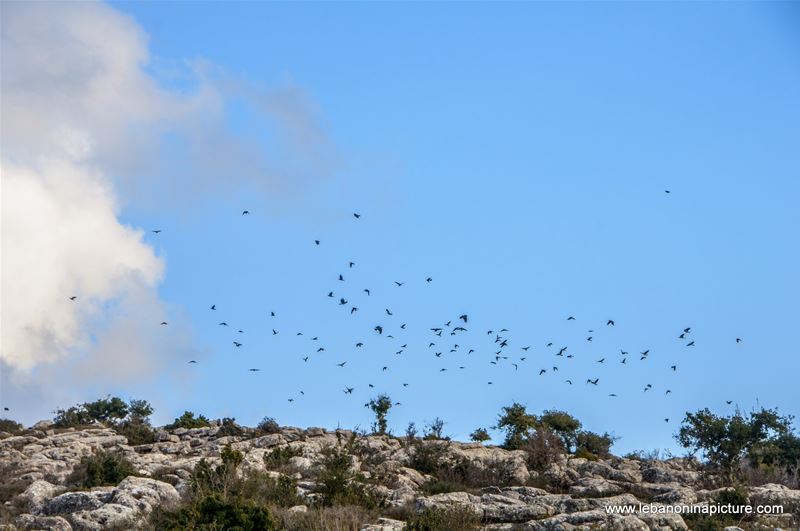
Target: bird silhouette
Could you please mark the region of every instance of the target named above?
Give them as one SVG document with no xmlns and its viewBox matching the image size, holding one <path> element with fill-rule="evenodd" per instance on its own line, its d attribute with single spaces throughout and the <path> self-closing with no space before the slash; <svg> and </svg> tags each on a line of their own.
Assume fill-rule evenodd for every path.
<svg viewBox="0 0 800 531">
<path fill-rule="evenodd" d="M 199 363 L 195 360 L 191 360 L 187 363 L 192 364 L 196 364 Z"/>
<path fill-rule="evenodd" d="M 164 325 L 166 325 L 169 324 L 165 321 L 163 321 L 159 324 Z"/>
<path fill-rule="evenodd" d="M 211 311 L 216 310 L 216 306 L 217 305 L 213 304 L 212 305 L 210 308 Z"/>
<path fill-rule="evenodd" d="M 341 367 L 345 367 L 343 366 L 347 363 L 346 361 L 344 362 L 338 363 L 337 366 Z"/>
<path fill-rule="evenodd" d="M 426 282 L 428 283 L 432 282 L 433 279 L 431 277 L 427 277 L 429 278 L 426 278 Z"/>
<path fill-rule="evenodd" d="M 247 210 L 243 210 L 242 212 L 242 216 L 247 215 L 248 215 L 251 213 Z"/>
<path fill-rule="evenodd" d="M 350 387 L 346 387 L 344 391 L 345 394 L 352 394 L 354 388 Z"/>
<path fill-rule="evenodd" d="M 163 231 L 161 229 L 158 229 L 150 231 L 155 234 L 159 234 Z"/>
<path fill-rule="evenodd" d="M 353 216 L 357 219 L 358 219 L 362 216 L 361 215 L 357 213 L 353 213 Z"/>
<path fill-rule="evenodd" d="M 262 369 L 256 368 L 249 368 L 251 369 L 247 369 L 252 372 L 257 372 L 261 370 Z"/>
<path fill-rule="evenodd" d="M 404 282 L 402 282 L 394 281 L 395 284 L 399 287 L 403 286 L 404 284 Z"/>
<path fill-rule="evenodd" d="M 599 379 L 600 378 L 595 378 L 594 380 L 588 379 L 587 380 L 587 384 L 598 385 Z"/>
<path fill-rule="evenodd" d="M 74 301 L 77 299 L 77 296 L 71 296 L 70 295 L 69 300 Z"/>
<path fill-rule="evenodd" d="M 382 334 L 383 332 L 383 327 L 379 325 L 377 325 L 376 327 L 375 325 L 374 332 L 375 330 L 378 334 Z"/>
<path fill-rule="evenodd" d="M 569 321 L 572 320 L 576 320 L 574 316 L 570 316 L 566 319 Z"/>
<path fill-rule="evenodd" d="M 615 326 L 615 321 L 610 319 L 607 322 L 607 326 Z"/>
</svg>

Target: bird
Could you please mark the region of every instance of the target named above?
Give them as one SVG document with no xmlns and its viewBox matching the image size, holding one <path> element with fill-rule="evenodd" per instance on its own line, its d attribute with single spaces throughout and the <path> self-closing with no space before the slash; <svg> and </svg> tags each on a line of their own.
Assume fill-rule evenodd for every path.
<svg viewBox="0 0 800 531">
<path fill-rule="evenodd" d="M 606 358 L 602 358 L 596 361 L 599 363 L 604 363 L 605 359 Z"/>
<path fill-rule="evenodd" d="M 607 326 L 615 326 L 615 321 L 610 319 L 607 322 Z"/>
<path fill-rule="evenodd" d="M 675 365 L 671 365 L 670 368 L 675 372 L 677 368 L 677 366 Z"/>
<path fill-rule="evenodd" d="M 692 341 L 690 342 L 685 346 L 690 347 L 695 345 L 695 341 Z"/>
<path fill-rule="evenodd" d="M 608 397 L 616 397 L 618 396 L 614 393 L 612 393 L 608 395 L 610 396 Z"/>
<path fill-rule="evenodd" d="M 349 264 L 349 268 L 352 268 L 355 264 L 354 262 L 350 261 Z"/>
<path fill-rule="evenodd" d="M 353 216 L 357 219 L 358 219 L 362 216 L 361 215 L 357 213 L 353 213 Z"/>
<path fill-rule="evenodd" d="M 336 364 L 340 367 L 345 367 L 343 366 L 347 363 L 346 361 L 344 362 L 343 362 Z"/>
<path fill-rule="evenodd" d="M 525 346 L 527 347 L 521 347 L 521 350 L 526 351 L 528 351 L 530 348 L 530 346 Z"/>
<path fill-rule="evenodd" d="M 667 389 L 665 393 L 666 394 L 664 395 L 669 394 L 673 392 L 669 389 Z"/>
<path fill-rule="evenodd" d="M 599 379 L 600 378 L 595 378 L 594 380 L 588 379 L 587 380 L 587 384 L 598 385 Z"/>
<path fill-rule="evenodd" d="M 343 275 L 339 274 L 338 279 L 340 281 L 344 281 Z"/>
<path fill-rule="evenodd" d="M 626 364 L 627 358 L 623 358 L 621 362 L 622 364 Z"/>
<path fill-rule="evenodd" d="M 427 277 L 426 280 L 427 283 L 433 282 L 431 281 L 433 280 L 432 277 Z"/>
<path fill-rule="evenodd" d="M 233 344 L 238 348 L 242 346 L 242 343 L 241 343 L 234 341 Z"/>
<path fill-rule="evenodd" d="M 278 333 L 278 331 L 274 329 L 272 329 L 272 335 L 277 335 Z"/>
<path fill-rule="evenodd" d="M 309 356 L 306 356 L 302 358 L 304 362 L 307 362 L 309 358 Z"/>
<path fill-rule="evenodd" d="M 350 311 L 351 315 L 352 314 L 357 311 L 358 311 L 358 307 L 352 307 Z"/>
<path fill-rule="evenodd" d="M 214 311 L 215 309 L 216 311 L 216 306 L 217 305 L 213 304 L 212 305 L 210 308 L 210 310 Z"/>
<path fill-rule="evenodd" d="M 155 234 L 158 234 L 162 232 L 162 230 L 161 229 L 158 229 L 150 231 Z"/>
<path fill-rule="evenodd" d="M 402 282 L 394 281 L 395 284 L 399 287 L 403 286 L 404 284 L 404 282 Z"/>
<path fill-rule="evenodd" d="M 566 382 L 564 383 L 567 383 L 571 385 L 573 384 L 572 380 L 568 379 L 564 381 Z"/>
<path fill-rule="evenodd" d="M 290 402 L 294 402 L 294 399 L 292 398 L 287 399 L 288 401 L 288 402 L 292 403 Z"/>
<path fill-rule="evenodd" d="M 191 360 L 187 363 L 192 364 L 196 364 L 199 363 L 195 360 Z"/>
<path fill-rule="evenodd" d="M 383 332 L 383 327 L 379 325 L 377 325 L 376 327 L 375 325 L 374 332 L 375 330 L 378 334 L 382 334 Z"/>
<path fill-rule="evenodd" d="M 228 326 L 227 322 L 223 322 L 225 321 L 218 323 L 219 326 L 226 326 L 226 327 Z"/>
<path fill-rule="evenodd" d="M 370 296 L 370 291 L 371 290 L 367 289 L 362 290 L 369 296 Z"/>
<path fill-rule="evenodd" d="M 252 372 L 257 372 L 261 370 L 258 368 L 250 368 L 249 371 Z"/>
<path fill-rule="evenodd" d="M 737 344 L 742 342 L 742 339 L 737 337 L 736 340 L 736 342 Z"/>
<path fill-rule="evenodd" d="M 539 374 L 540 376 L 546 373 L 546 369 L 541 369 L 539 372 Z"/>
<path fill-rule="evenodd" d="M 665 188 L 664 192 L 667 194 L 670 194 L 671 192 L 670 190 L 666 190 Z"/>
<path fill-rule="evenodd" d="M 361 342 L 357 342 L 355 346 L 359 348 L 362 347 L 363 347 L 363 343 Z"/>
<path fill-rule="evenodd" d="M 388 367 L 387 366 L 383 366 L 382 369 L 382 371 L 387 371 L 388 369 Z"/>
<path fill-rule="evenodd" d="M 593 338 L 592 336 L 588 336 L 586 339 L 586 341 L 591 342 Z"/>
<path fill-rule="evenodd" d="M 388 309 L 389 308 L 385 309 L 387 315 L 391 316 L 394 314 Z"/>
<path fill-rule="evenodd" d="M 247 210 L 243 210 L 242 212 L 242 216 L 247 215 L 248 215 L 251 213 Z"/>
<path fill-rule="evenodd" d="M 463 320 L 464 323 L 467 323 L 468 321 L 468 315 L 466 314 L 464 314 L 459 316 L 459 319 Z"/>
<path fill-rule="evenodd" d="M 344 391 L 345 394 L 352 394 L 354 388 L 350 387 L 346 387 Z"/>
<path fill-rule="evenodd" d="M 731 400 L 726 400 L 726 404 L 729 405 L 731 405 L 733 401 Z"/>
<path fill-rule="evenodd" d="M 684 329 L 684 333 L 689 334 L 691 330 L 691 327 L 688 327 Z"/>
<path fill-rule="evenodd" d="M 320 240 L 314 240 L 315 243 L 318 247 L 320 244 Z"/>
<path fill-rule="evenodd" d="M 164 325 L 166 325 L 169 324 L 165 321 L 163 321 L 159 324 Z"/>
<path fill-rule="evenodd" d="M 345 305 L 349 302 L 346 299 L 342 298 L 340 298 L 339 304 L 340 306 Z"/>
<path fill-rule="evenodd" d="M 567 319 L 568 321 L 571 320 L 576 320 L 574 316 L 569 316 Z"/>
<path fill-rule="evenodd" d="M 71 296 L 70 295 L 69 300 L 74 301 L 77 299 L 77 296 Z"/>
</svg>

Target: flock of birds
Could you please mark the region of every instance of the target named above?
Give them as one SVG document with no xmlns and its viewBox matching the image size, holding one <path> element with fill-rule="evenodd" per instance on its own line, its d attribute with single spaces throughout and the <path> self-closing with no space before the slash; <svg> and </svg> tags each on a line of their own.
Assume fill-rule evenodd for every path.
<svg viewBox="0 0 800 531">
<path fill-rule="evenodd" d="M 390 309 L 383 304 L 382 319 L 392 324 L 375 323 L 370 330 L 365 330 L 364 334 L 393 342 L 394 355 L 400 356 L 412 348 L 426 349 L 434 358 L 450 357 L 455 354 L 464 354 L 469 359 L 479 359 L 476 354 L 480 348 L 481 354 L 487 354 L 485 344 L 492 345 L 487 364 L 494 366 L 505 365 L 514 371 L 528 370 L 532 376 L 557 375 L 575 356 L 575 352 L 579 349 L 549 341 L 544 344 L 546 351 L 543 355 L 532 356 L 532 345 L 516 343 L 507 328 L 487 329 L 477 332 L 484 336 L 483 346 L 479 347 L 470 332 L 475 326 L 468 313 L 460 313 L 444 322 L 428 326 L 424 332 L 427 337 L 423 345 L 409 346 L 409 341 L 396 336 L 404 336 L 409 326 Z M 351 316 L 359 312 L 359 306 L 354 302 L 344 273 L 340 273 L 335 277 L 338 285 L 324 293 L 325 298 Z M 595 365 L 646 363 L 650 355 L 649 348 L 632 353 L 620 348 L 619 353 L 614 360 L 607 355 L 594 360 Z M 580 383 L 586 386 L 601 387 L 601 377 L 594 375 L 584 375 L 585 379 L 576 380 L 572 377 L 563 378 L 563 385 L 570 386 Z M 319 336 L 311 336 L 312 347 L 311 352 L 301 357 L 303 363 L 309 363 L 314 356 L 326 354 L 326 347 L 320 344 Z M 684 344 L 686 348 L 693 348 L 696 343 L 692 336 L 692 327 L 686 327 L 676 333 L 676 339 Z M 232 344 L 235 349 L 241 349 L 244 330 L 235 328 L 236 332 Z M 587 344 L 592 343 L 599 331 L 588 329 L 583 340 Z M 367 287 L 358 287 L 362 298 L 372 298 L 372 291 Z M 644 383 L 641 393 L 653 393 L 657 390 L 652 383 Z M 341 391 L 347 395 L 352 395 L 356 389 L 355 385 L 345 385 Z M 363 349 L 367 340 L 362 338 L 352 343 L 356 350 Z M 675 374 L 679 369 L 676 362 L 665 366 L 664 370 Z M 601 326 L 608 329 L 616 327 L 615 319 L 607 319 Z M 402 289 L 407 282 L 395 280 L 390 285 L 395 289 Z M 220 320 L 216 325 L 228 329 L 235 329 L 225 320 Z M 351 360 L 341 360 L 332 365 L 343 369 Z M 429 286 L 435 279 L 429 276 L 420 281 Z M 664 396 L 672 395 L 672 390 L 667 387 L 660 390 Z M 349 261 L 346 266 L 348 271 L 356 267 L 355 262 Z M 210 304 L 208 312 L 217 312 L 217 304 Z M 262 371 L 260 367 L 249 367 L 248 371 L 254 373 Z M 572 322 L 578 321 L 574 315 L 568 315 L 565 321 Z M 443 373 L 452 370 L 455 366 L 438 368 Z M 384 373 L 390 370 L 388 363 L 379 369 Z M 272 328 L 270 333 L 274 336 L 279 335 L 279 330 Z M 360 220 L 361 214 L 353 212 L 353 219 Z M 277 318 L 275 311 L 269 311 L 269 318 Z M 194 365 L 199 364 L 198 360 L 190 359 L 188 363 Z M 323 243 L 317 238 L 312 245 L 319 246 Z M 619 396 L 614 391 L 606 396 L 613 398 Z M 163 230 L 157 229 L 151 232 L 158 236 Z M 493 386 L 494 380 L 486 380 L 486 385 Z M 246 216 L 251 213 L 244 209 L 240 215 Z M 375 389 L 374 383 L 366 383 L 368 388 Z M 168 321 L 161 321 L 159 326 L 168 326 Z M 294 402 L 296 397 L 287 397 L 288 402 Z M 404 388 L 410 386 L 409 382 L 401 382 Z M 295 332 L 296 337 L 304 336 L 303 332 Z M 70 296 L 70 301 L 77 301 L 77 296 Z M 464 370 L 466 365 L 458 365 L 458 370 Z M 737 337 L 734 342 L 741 343 L 742 339 Z M 526 369 L 533 364 L 535 359 L 536 365 L 531 369 Z M 299 395 L 306 395 L 301 389 Z M 393 404 L 399 407 L 400 401 Z"/>
</svg>

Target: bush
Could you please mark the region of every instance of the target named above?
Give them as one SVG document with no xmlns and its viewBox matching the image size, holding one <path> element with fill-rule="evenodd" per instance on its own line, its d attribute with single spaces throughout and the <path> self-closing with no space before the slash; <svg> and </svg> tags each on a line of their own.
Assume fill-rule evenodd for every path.
<svg viewBox="0 0 800 531">
<path fill-rule="evenodd" d="M 418 441 L 412 444 L 413 451 L 410 454 L 408 466 L 424 474 L 435 474 L 440 468 L 444 459 L 448 453 L 449 443 L 424 442 Z"/>
<path fill-rule="evenodd" d="M 115 430 L 118 434 L 127 438 L 129 445 L 133 446 L 154 443 L 156 440 L 156 434 L 152 427 L 146 421 L 135 419 L 124 421 L 115 426 Z"/>
<path fill-rule="evenodd" d="M 429 424 L 427 424 L 423 432 L 423 439 L 428 440 L 449 440 L 449 438 L 443 434 L 443 430 L 445 423 L 443 420 L 436 416 Z"/>
<path fill-rule="evenodd" d="M 298 447 L 288 446 L 284 446 L 276 448 L 270 452 L 264 454 L 263 459 L 265 466 L 268 470 L 279 470 L 286 467 L 291 459 L 294 457 L 299 457 L 303 455 L 302 449 Z"/>
<path fill-rule="evenodd" d="M 100 486 L 115 486 L 128 476 L 138 475 L 132 463 L 122 454 L 118 452 L 110 452 L 100 451 L 95 454 L 83 458 L 67 479 L 67 483 L 78 487 L 89 488 Z"/>
<path fill-rule="evenodd" d="M 723 514 L 718 512 L 712 515 L 710 514 L 688 514 L 684 515 L 684 519 L 692 531 L 717 531 L 729 526 L 738 526 L 746 519 L 745 515 L 731 514 Z M 740 485 L 735 487 L 721 491 L 710 500 L 710 505 L 715 505 L 722 506 L 726 505 L 737 506 L 743 506 L 748 504 L 748 499 L 747 490 Z"/>
<path fill-rule="evenodd" d="M 267 505 L 285 507 L 291 507 L 304 503 L 298 494 L 296 480 L 290 476 L 282 475 L 276 478 L 262 472 L 252 472 L 243 480 L 240 491 L 242 498 L 256 503 L 260 505 Z"/>
<path fill-rule="evenodd" d="M 530 468 L 536 471 L 540 472 L 544 470 L 552 463 L 556 462 L 565 451 L 561 439 L 557 436 L 547 427 L 539 427 L 528 437 L 521 447 L 527 454 L 527 463 Z"/>
<path fill-rule="evenodd" d="M 194 413 L 186 410 L 180 417 L 176 418 L 174 422 L 164 427 L 165 429 L 170 430 L 181 428 L 191 429 L 195 428 L 210 427 L 210 421 L 202 414 L 196 417 Z"/>
<path fill-rule="evenodd" d="M 279 433 L 281 432 L 280 426 L 274 418 L 270 417 L 264 417 L 259 423 L 256 428 L 257 435 L 261 436 L 263 435 Z"/>
<path fill-rule="evenodd" d="M 470 435 L 471 441 L 482 443 L 491 439 L 491 437 L 488 432 L 485 428 L 478 428 Z"/>
<path fill-rule="evenodd" d="M 235 418 L 223 418 L 219 429 L 216 434 L 217 437 L 232 436 L 240 437 L 245 433 L 244 429 L 235 422 Z"/>
<path fill-rule="evenodd" d="M 208 495 L 182 508 L 171 511 L 157 511 L 150 523 L 157 529 L 168 531 L 180 531 L 189 529 L 201 531 L 228 530 L 250 530 L 271 531 L 279 529 L 275 521 L 267 509 L 250 503 L 238 498 L 228 500 L 218 495 Z"/>
<path fill-rule="evenodd" d="M 505 434 L 504 448 L 511 450 L 521 449 L 532 430 L 536 428 L 538 424 L 537 418 L 533 415 L 527 413 L 525 406 L 516 402 L 509 406 L 503 407 L 496 426 L 496 429 L 504 430 Z"/>
<path fill-rule="evenodd" d="M 361 475 L 353 470 L 353 457 L 348 447 L 340 444 L 324 448 L 321 453 L 321 469 L 316 479 L 319 484 L 319 492 L 322 496 L 324 505 L 328 506 L 339 505 L 357 505 L 369 509 L 373 509 L 381 505 L 382 501 L 368 491 Z"/>
<path fill-rule="evenodd" d="M 576 437 L 576 446 L 577 444 L 576 455 L 580 452 L 580 456 L 587 457 L 594 460 L 598 458 L 606 458 L 610 457 L 610 446 L 616 441 L 614 437 L 606 433 L 601 435 L 590 431 L 580 431 Z"/>
<path fill-rule="evenodd" d="M 14 435 L 24 431 L 23 425 L 15 421 L 8 419 L 2 418 L 4 419 L 0 419 L 0 432 L 5 432 Z"/>
<path fill-rule="evenodd" d="M 480 522 L 480 517 L 466 507 L 454 507 L 445 509 L 428 509 L 412 517 L 406 523 L 406 531 L 469 531 L 478 529 Z"/>
</svg>

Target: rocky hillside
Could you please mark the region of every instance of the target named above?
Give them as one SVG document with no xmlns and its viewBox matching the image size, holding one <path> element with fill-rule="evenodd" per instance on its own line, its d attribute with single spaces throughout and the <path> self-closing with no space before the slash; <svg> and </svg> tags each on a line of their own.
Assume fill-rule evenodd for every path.
<svg viewBox="0 0 800 531">
<path fill-rule="evenodd" d="M 667 530 L 727 528 L 717 521 L 684 518 L 676 514 L 651 514 L 637 508 L 640 503 L 659 505 L 716 503 L 728 490 L 707 488 L 710 484 L 695 460 L 678 458 L 661 461 L 618 458 L 592 460 L 560 455 L 533 467 L 530 454 L 473 443 L 358 435 L 346 430 L 279 428 L 266 435 L 245 427 L 239 436 L 222 435 L 218 426 L 193 429 L 158 430 L 156 443 L 130 446 L 126 438 L 105 427 L 55 430 L 42 423 L 22 435 L 0 434 L 0 475 L 5 496 L 3 529 L 105 530 L 109 529 L 160 528 L 153 515 L 179 507 L 195 494 L 193 475 L 200 462 L 218 466 L 225 451 L 239 456 L 233 470 L 237 477 L 286 478 L 293 491 L 264 502 L 275 508 L 272 515 L 279 529 L 362 529 L 372 531 L 410 529 L 563 530 L 611 529 L 616 530 Z M 308 523 L 330 493 L 331 472 L 324 476 L 320 470 L 331 465 L 331 449 L 336 449 L 335 456 L 345 456 L 349 472 L 343 476 L 345 482 L 362 485 L 361 498 L 352 495 L 344 505 L 363 499 L 371 500 L 345 522 L 339 511 L 336 524 Z M 104 454 L 128 459 L 133 471 L 114 485 L 85 488 L 75 487 L 75 473 L 90 456 Z M 747 500 L 753 505 L 782 504 L 787 511 L 800 509 L 800 492 L 774 483 L 746 489 Z M 736 522 L 744 529 L 800 529 L 797 518 L 789 514 Z M 631 506 L 635 510 L 625 515 L 608 513 L 607 506 Z"/>
</svg>

